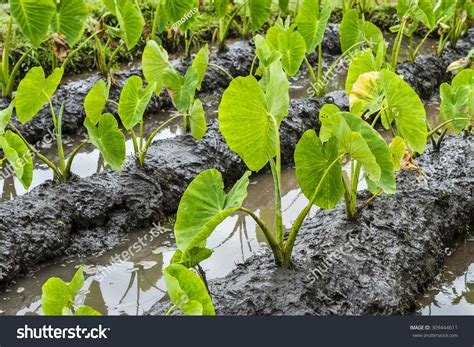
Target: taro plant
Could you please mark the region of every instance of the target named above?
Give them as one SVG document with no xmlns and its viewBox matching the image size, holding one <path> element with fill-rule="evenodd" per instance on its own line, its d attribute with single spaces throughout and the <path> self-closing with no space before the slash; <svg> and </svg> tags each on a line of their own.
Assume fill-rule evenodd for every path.
<svg viewBox="0 0 474 347">
<path fill-rule="evenodd" d="M 109 88 L 103 80 L 98 81 L 87 95 L 85 101 L 86 119 L 85 124 L 92 142 L 98 147 L 104 145 L 104 141 L 97 141 L 95 134 L 100 134 L 101 129 L 106 130 L 101 124 L 112 124 L 113 115 L 107 114 L 102 115 L 103 110 L 108 102 L 116 104 L 121 122 L 126 131 L 130 134 L 132 141 L 136 160 L 141 168 L 143 168 L 148 150 L 159 132 L 178 119 L 183 119 L 185 129 L 190 128 L 191 134 L 198 140 L 202 139 L 207 129 L 204 109 L 201 101 L 195 98 L 195 91 L 200 89 L 208 64 L 208 49 L 207 45 L 200 50 L 184 76 L 175 70 L 169 61 L 167 52 L 154 41 L 150 40 L 147 44 L 143 56 L 142 64 L 143 72 L 149 84 L 144 88 L 141 76 L 132 76 L 127 80 L 123 88 L 118 102 L 109 99 Z M 162 124 L 146 138 L 144 131 L 144 114 L 154 92 L 159 95 L 165 86 L 178 112 Z M 103 156 L 109 163 L 114 162 L 118 158 L 112 150 Z M 114 131 L 119 129 L 114 126 Z"/>
<path fill-rule="evenodd" d="M 62 279 L 55 277 L 48 279 L 42 288 L 42 292 L 41 305 L 44 315 L 49 316 L 100 316 L 101 314 L 89 306 L 83 305 L 77 303 L 77 297 L 84 285 L 84 270 L 82 265 L 77 271 L 72 279 L 69 283 L 65 283 Z"/>
<path fill-rule="evenodd" d="M 346 83 L 346 91 L 349 95 L 350 111 L 356 115 L 372 121 L 373 125 L 380 120 L 384 128 L 390 131 L 393 137 L 400 136 L 412 150 L 421 154 L 425 149 L 428 134 L 426 120 L 426 113 L 422 102 L 414 90 L 400 76 L 393 72 L 383 68 L 383 52 L 381 48 L 375 58 L 369 48 L 358 53 L 353 59 L 349 68 Z"/>
<path fill-rule="evenodd" d="M 433 144 L 436 149 L 440 148 L 442 141 L 447 132 L 451 130 L 457 133 L 463 130 L 472 131 L 473 127 L 474 99 L 474 69 L 466 69 L 457 74 L 452 81 L 451 85 L 447 83 L 443 83 L 440 87 L 440 96 L 441 100 L 440 109 L 440 114 L 443 122 L 432 130 L 430 125 L 430 131 L 428 135 L 431 139 Z"/>
<path fill-rule="evenodd" d="M 279 61 L 275 61 L 268 69 L 267 83 L 264 87 L 252 76 L 236 78 L 224 93 L 219 109 L 220 129 L 229 147 L 238 154 L 251 171 L 260 171 L 269 164 L 273 176 L 275 191 L 275 230 L 271 230 L 263 220 L 253 212 L 242 206 L 247 191 L 249 171 L 245 173 L 229 192 L 225 194 L 223 181 L 220 172 L 211 169 L 200 173 L 188 187 L 179 205 L 175 227 L 179 251 L 177 259 L 192 259 L 192 263 L 210 257 L 210 252 L 203 249 L 207 239 L 218 225 L 226 218 L 238 211 L 246 213 L 254 219 L 263 232 L 274 255 L 275 261 L 279 266 L 286 266 L 290 263 L 293 246 L 303 222 L 314 204 L 328 209 L 334 207 L 344 194 L 344 186 L 342 170 L 342 161 L 349 155 L 368 172 L 373 186 L 388 192 L 394 192 L 394 180 L 393 167 L 388 147 L 380 135 L 359 117 L 351 114 L 341 114 L 338 110 L 328 109 L 335 112 L 324 112 L 323 139 L 328 143 L 325 148 L 321 142 L 314 141 L 314 133 L 308 132 L 299 142 L 295 155 L 299 183 L 309 200 L 308 204 L 300 213 L 288 233 L 284 229 L 282 216 L 280 125 L 288 113 L 289 99 L 288 91 L 289 83 Z M 355 204 L 351 199 L 351 208 Z"/>
<path fill-rule="evenodd" d="M 103 75 L 107 75 L 112 67 L 116 56 L 125 45 L 127 50 L 133 49 L 137 44 L 142 34 L 145 23 L 138 4 L 132 0 L 103 0 L 107 9 L 117 20 L 118 26 L 114 27 L 110 26 L 106 28 L 107 35 L 104 36 L 107 38 L 104 43 L 99 36 L 95 36 L 95 44 L 97 64 L 99 70 Z M 119 44 L 112 48 L 117 37 L 120 38 Z M 104 31 L 101 28 L 100 32 Z"/>
<path fill-rule="evenodd" d="M 413 35 L 420 22 L 424 24 L 429 30 L 433 30 L 436 26 L 436 20 L 432 2 L 431 0 L 401 0 L 397 2 L 397 15 L 399 19 L 399 24 L 391 28 L 391 31 L 397 33 L 392 49 L 391 56 L 391 64 L 394 70 L 396 69 L 398 62 L 400 50 L 404 36 L 409 37 L 410 47 L 411 51 L 413 48 Z"/>
<path fill-rule="evenodd" d="M 75 147 L 67 158 L 63 147 L 62 130 L 62 117 L 64 109 L 64 104 L 57 110 L 53 103 L 52 98 L 61 80 L 63 73 L 63 68 L 56 68 L 51 75 L 46 77 L 41 67 L 34 67 L 27 74 L 20 84 L 13 100 L 7 109 L 0 112 L 0 130 L 1 146 L 4 151 L 5 157 L 13 167 L 17 176 L 26 189 L 30 186 L 33 173 L 32 154 L 48 166 L 54 173 L 56 179 L 64 181 L 70 178 L 72 164 L 75 157 L 89 141 L 83 141 Z M 109 164 L 115 169 L 120 170 L 125 160 L 125 145 L 123 135 L 118 128 L 117 122 L 113 116 L 109 115 L 102 117 L 97 116 L 93 123 L 86 117 L 86 126 L 89 132 L 90 142 L 96 146 Z M 11 121 L 14 109 L 19 121 L 23 124 L 28 122 L 39 113 L 45 104 L 49 105 L 53 126 L 54 138 L 57 150 L 58 160 L 57 165 L 40 153 L 38 149 L 27 141 Z M 2 134 L 7 126 L 11 129 Z M 95 129 L 91 124 L 99 126 Z"/>
<path fill-rule="evenodd" d="M 360 50 L 363 46 L 367 46 L 375 52 L 380 43 L 385 44 L 383 35 L 380 29 L 375 25 L 370 22 L 360 18 L 356 9 L 352 9 L 345 12 L 339 29 L 340 35 L 341 49 L 342 53 Z"/>
<path fill-rule="evenodd" d="M 51 58 L 53 70 L 57 65 L 57 58 L 66 58 L 62 65 L 63 69 L 75 54 L 97 34 L 92 35 L 70 52 L 69 49 L 77 43 L 82 36 L 88 14 L 88 10 L 84 0 L 63 0 L 59 1 L 47 0 L 36 1 L 26 0 L 10 0 L 10 6 L 11 16 L 8 22 L 1 60 L 0 69 L 0 87 L 4 96 L 11 96 L 17 76 L 24 61 L 30 54 L 44 42 L 49 41 L 51 46 Z M 12 43 L 13 31 L 13 19 L 15 19 L 20 30 L 31 42 L 32 46 L 24 52 L 10 70 L 10 57 Z"/>
<path fill-rule="evenodd" d="M 306 53 L 309 54 L 314 53 L 317 47 L 318 64 L 317 73 L 316 75 L 306 55 L 304 59 L 311 77 L 312 84 L 315 89 L 317 95 L 322 94 L 322 91 L 318 84 L 322 80 L 323 68 L 322 43 L 326 27 L 332 10 L 331 1 L 327 0 L 321 0 L 321 4 L 319 0 L 303 0 L 301 8 L 296 18 L 296 22 L 298 31 L 304 38 L 306 45 Z"/>
</svg>

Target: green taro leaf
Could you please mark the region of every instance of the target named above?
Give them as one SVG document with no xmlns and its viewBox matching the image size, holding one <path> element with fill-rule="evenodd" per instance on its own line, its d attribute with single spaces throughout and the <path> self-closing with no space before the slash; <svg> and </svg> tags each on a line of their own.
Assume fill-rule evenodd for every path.
<svg viewBox="0 0 474 347">
<path fill-rule="evenodd" d="M 272 0 L 248 0 L 248 4 L 250 15 L 250 20 L 252 27 L 252 31 L 256 31 L 262 27 L 267 21 L 270 15 L 271 11 Z"/>
<path fill-rule="evenodd" d="M 339 201 L 344 194 L 344 188 L 342 178 L 342 165 L 338 158 L 339 154 L 339 141 L 334 136 L 324 145 L 313 130 L 308 130 L 303 135 L 296 146 L 295 155 L 296 173 L 299 185 L 302 191 L 310 201 L 316 192 L 316 199 L 314 204 L 325 209 L 330 209 L 336 206 Z M 319 187 L 318 192 L 315 191 Z"/>
<path fill-rule="evenodd" d="M 204 284 L 200 277 L 192 271 L 179 264 L 172 264 L 164 269 L 165 280 L 169 296 L 174 305 L 186 315 L 194 316 L 195 315 L 211 316 L 215 315 L 214 307 Z"/>
<path fill-rule="evenodd" d="M 54 94 L 62 78 L 64 70 L 61 68 L 56 68 L 50 76 L 46 79 L 43 69 L 40 67 L 33 67 L 26 75 L 20 83 L 15 98 L 15 105 L 17 116 L 23 124 L 27 122 L 38 113 L 44 105 Z"/>
<path fill-rule="evenodd" d="M 288 31 L 280 33 L 278 36 L 278 50 L 282 56 L 281 60 L 282 66 L 288 76 L 292 77 L 299 71 L 305 57 L 306 45 L 305 41 L 302 35 L 298 32 L 293 32 L 288 30 Z"/>
<path fill-rule="evenodd" d="M 378 27 L 371 23 L 359 18 L 359 11 L 352 9 L 347 11 L 342 20 L 340 27 L 340 33 L 341 49 L 343 53 L 351 49 L 356 50 L 364 43 L 370 42 L 372 47 L 377 47 L 378 44 L 384 40 L 382 32 Z M 358 43 L 362 44 L 357 45 Z"/>
<path fill-rule="evenodd" d="M 192 66 L 197 69 L 196 70 L 198 74 L 198 83 L 196 88 L 199 92 L 201 90 L 201 86 L 207 70 L 209 61 L 209 51 L 208 44 L 205 45 L 205 46 L 201 48 L 194 59 Z"/>
<path fill-rule="evenodd" d="M 396 180 L 394 172 L 394 168 L 391 154 L 386 142 L 380 134 L 366 122 L 355 115 L 345 112 L 341 114 L 351 130 L 352 131 L 359 133 L 367 144 L 371 152 L 375 157 L 376 162 L 380 169 L 380 179 L 378 180 L 372 179 L 372 181 L 386 193 L 390 194 L 394 194 L 396 190 Z M 367 171 L 367 166 L 361 163 L 366 171 Z M 370 178 L 374 177 L 369 174 Z"/>
<path fill-rule="evenodd" d="M 303 2 L 299 13 L 295 20 L 299 31 L 303 37 L 306 43 L 306 52 L 309 54 L 315 51 L 316 47 L 322 43 L 325 31 L 331 12 L 331 4 L 330 0 L 322 0 L 322 9 L 319 8 L 320 0 L 303 0 Z"/>
<path fill-rule="evenodd" d="M 165 0 L 165 10 L 170 20 L 173 24 L 185 18 L 186 14 L 191 14 L 194 7 L 194 0 Z"/>
<path fill-rule="evenodd" d="M 64 308 L 69 308 L 72 304 L 74 299 L 71 295 L 67 285 L 61 278 L 54 277 L 47 280 L 47 282 L 43 285 L 42 290 L 42 310 L 46 316 L 61 316 Z"/>
<path fill-rule="evenodd" d="M 53 16 L 56 10 L 56 6 L 52 0 L 10 0 L 11 12 L 12 16 L 15 18 L 22 33 L 32 41 L 34 47 L 38 47 L 41 43 L 46 35 Z"/>
<path fill-rule="evenodd" d="M 159 95 L 163 87 L 163 83 L 162 78 L 163 72 L 167 67 L 171 67 L 171 64 L 169 62 L 168 54 L 165 49 L 158 45 L 157 41 L 149 40 L 144 50 L 142 58 L 142 65 L 143 73 L 145 77 L 149 84 L 156 83 L 155 94 Z"/>
<path fill-rule="evenodd" d="M 84 0 L 60 0 L 56 7 L 56 11 L 52 19 L 51 25 L 53 31 L 64 35 L 67 41 L 71 46 L 75 44 L 82 35 L 83 33 L 88 15 L 88 10 Z"/>
<path fill-rule="evenodd" d="M 191 268 L 197 265 L 211 256 L 213 252 L 212 250 L 204 247 L 194 247 L 183 253 L 180 249 L 175 251 L 172 258 L 171 263 L 178 263 L 188 268 Z"/>
<path fill-rule="evenodd" d="M 128 50 L 132 49 L 138 42 L 142 33 L 143 29 L 145 23 L 142 15 L 140 9 L 135 6 L 133 2 L 129 1 L 126 1 L 121 9 L 116 13 L 118 22 L 120 26 L 122 39 L 124 40 Z"/>
<path fill-rule="evenodd" d="M 210 169 L 202 172 L 191 182 L 182 197 L 179 205 L 174 230 L 177 246 L 183 253 L 191 250 L 195 247 L 204 247 L 207 239 L 219 224 L 238 210 L 241 206 L 247 195 L 247 189 L 249 181 L 250 172 L 246 172 L 242 177 L 226 195 L 224 189 L 224 183 L 220 172 L 214 169 Z"/>
<path fill-rule="evenodd" d="M 380 70 L 380 68 L 377 64 L 370 49 L 366 49 L 355 54 L 349 66 L 346 81 L 346 86 L 345 88 L 347 95 L 350 95 L 354 84 L 356 82 L 360 75 L 370 72 Z"/>
<path fill-rule="evenodd" d="M 413 17 L 417 20 L 425 24 L 428 29 L 433 30 L 436 25 L 436 19 L 432 0 L 418 0 L 418 5 L 414 8 L 413 13 Z"/>
<path fill-rule="evenodd" d="M 119 128 L 117 120 L 110 114 L 103 114 L 96 127 L 87 117 L 85 120 L 84 124 L 87 129 L 90 141 L 101 153 L 104 159 L 110 166 L 116 170 L 121 170 L 126 158 L 125 143 L 125 137 Z"/>
<path fill-rule="evenodd" d="M 143 117 L 144 113 L 156 87 L 155 84 L 150 84 L 144 89 L 142 89 L 143 84 L 142 79 L 138 76 L 132 76 L 126 82 L 121 93 L 118 109 L 118 113 L 124 127 L 129 130 L 137 125 Z"/>
<path fill-rule="evenodd" d="M 83 266 L 80 266 L 76 272 L 73 278 L 69 283 L 67 286 L 69 291 L 72 298 L 75 298 L 84 285 L 85 278 L 84 277 L 84 270 Z"/>
<path fill-rule="evenodd" d="M 387 128 L 394 119 L 399 133 L 399 134 L 413 150 L 419 153 L 423 152 L 426 146 L 427 138 L 426 113 L 422 102 L 414 90 L 397 74 L 388 70 L 383 69 L 381 72 L 370 72 L 359 76 L 359 78 L 353 86 L 349 99 L 351 112 L 359 116 L 368 112 L 372 114 L 380 110 L 384 109 L 382 116 L 382 123 Z"/>
<path fill-rule="evenodd" d="M 14 103 L 12 101 L 7 108 L 0 111 L 0 135 L 3 135 L 8 124 L 11 118 L 13 111 L 14 107 Z"/>
<path fill-rule="evenodd" d="M 0 148 L 2 149 L 4 156 L 12 166 L 18 179 L 19 179 L 25 189 L 29 188 L 31 184 L 33 176 L 33 161 L 31 153 L 28 147 L 22 139 L 16 134 L 9 130 L 7 130 L 3 136 L 0 136 Z"/>
<path fill-rule="evenodd" d="M 185 76 L 181 76 L 177 71 L 172 68 L 167 68 L 163 73 L 163 82 L 167 89 L 174 103 L 178 110 L 185 113 L 189 111 L 193 104 L 195 91 L 199 81 L 199 75 L 197 69 L 194 67 L 190 67 Z"/>
<path fill-rule="evenodd" d="M 228 0 L 214 0 L 214 7 L 216 11 L 217 17 L 220 19 L 225 17 L 227 13 L 227 11 L 230 1 Z"/>
<path fill-rule="evenodd" d="M 394 167 L 395 170 L 400 170 L 401 164 L 401 160 L 407 148 L 405 143 L 403 139 L 401 137 L 397 136 L 395 137 L 394 137 L 390 146 L 389 149 L 391 156 L 392 163 Z"/>
<path fill-rule="evenodd" d="M 347 113 L 333 113 L 325 112 L 320 114 L 321 127 L 320 134 L 321 141 L 325 142 L 335 135 L 339 140 L 343 151 L 359 162 L 363 167 L 369 178 L 373 181 L 378 182 L 382 176 L 382 170 L 375 156 L 377 153 L 375 149 L 385 149 L 386 159 L 390 166 L 390 158 L 388 152 L 388 148 L 383 140 L 376 131 L 372 129 L 369 125 L 359 118 Z"/>
<path fill-rule="evenodd" d="M 79 306 L 74 313 L 74 316 L 101 316 L 101 313 L 88 306 Z"/>
<path fill-rule="evenodd" d="M 96 125 L 100 119 L 102 115 L 103 110 L 106 106 L 109 95 L 109 90 L 106 84 L 103 80 L 99 80 L 91 89 L 86 96 L 84 102 L 84 106 L 86 115 L 91 121 L 93 125 Z"/>
<path fill-rule="evenodd" d="M 250 170 L 258 171 L 266 165 L 269 159 L 276 155 L 276 138 L 279 126 L 281 122 L 288 112 L 289 98 L 288 90 L 289 84 L 279 62 L 275 62 L 269 67 L 270 74 L 266 94 L 262 89 L 258 82 L 253 76 L 235 78 L 224 93 L 219 109 L 219 124 L 221 132 L 230 148 L 242 158 Z"/>
<path fill-rule="evenodd" d="M 207 128 L 205 114 L 201 100 L 195 100 L 189 114 L 190 120 L 191 133 L 195 139 L 199 141 L 203 138 L 206 132 Z"/>
<path fill-rule="evenodd" d="M 468 104 L 468 96 L 469 96 L 467 88 L 463 87 L 451 87 L 448 83 L 443 83 L 440 87 L 440 98 L 441 96 L 440 113 L 443 121 L 454 120 L 449 125 L 458 131 L 463 130 L 468 124 L 468 116 L 465 111 Z"/>
<path fill-rule="evenodd" d="M 279 0 L 279 5 L 280 9 L 282 12 L 286 12 L 288 11 L 289 1 L 290 0 Z"/>
</svg>

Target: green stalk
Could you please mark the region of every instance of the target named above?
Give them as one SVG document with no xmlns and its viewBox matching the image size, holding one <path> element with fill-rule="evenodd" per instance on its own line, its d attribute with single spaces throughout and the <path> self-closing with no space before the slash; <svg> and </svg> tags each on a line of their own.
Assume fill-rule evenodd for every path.
<svg viewBox="0 0 474 347">
<path fill-rule="evenodd" d="M 131 136 L 132 141 L 134 149 L 134 151 L 136 159 L 138 159 L 140 164 L 140 167 L 142 167 L 141 157 L 141 153 L 139 150 L 137 138 L 134 130 L 130 128 L 129 133 Z"/>
<path fill-rule="evenodd" d="M 217 69 L 222 72 L 230 78 L 230 80 L 231 80 L 235 79 L 233 77 L 227 70 L 220 66 L 216 64 L 210 63 L 208 63 L 208 66 Z"/>
<path fill-rule="evenodd" d="M 313 68 L 308 60 L 306 54 L 304 60 L 306 64 L 310 74 L 311 80 L 313 85 L 316 86 L 317 82 L 317 78 L 313 69 Z"/>
<path fill-rule="evenodd" d="M 154 10 L 152 29 L 151 38 L 152 40 L 156 40 L 156 34 L 158 23 L 158 17 L 159 9 L 161 1 L 159 0 L 157 2 L 157 3 L 155 11 Z"/>
<path fill-rule="evenodd" d="M 342 154 L 335 159 L 328 167 L 318 184 L 310 200 L 304 209 L 300 213 L 294 223 L 292 227 L 288 238 L 285 244 L 284 249 L 284 259 L 283 266 L 286 266 L 290 263 L 291 259 L 292 250 L 298 233 L 307 215 L 311 209 L 315 202 L 323 183 L 333 166 L 343 158 L 346 154 Z"/>
<path fill-rule="evenodd" d="M 29 143 L 24 137 L 21 133 L 14 125 L 10 123 L 9 125 L 18 136 L 20 137 L 30 150 L 36 156 L 48 166 L 54 172 L 56 177 L 61 180 L 63 180 L 62 174 L 61 173 L 58 169 L 53 163 L 34 148 L 34 146 Z"/>
<path fill-rule="evenodd" d="M 318 74 L 317 79 L 318 77 L 318 82 L 320 82 L 322 78 L 323 70 L 323 63 L 322 48 L 322 44 L 319 44 L 318 47 Z"/>
<path fill-rule="evenodd" d="M 396 69 L 398 62 L 398 58 L 401 45 L 401 44 L 403 40 L 403 34 L 405 27 L 406 23 L 406 19 L 404 18 L 403 17 L 400 27 L 399 31 L 397 34 L 392 51 L 392 66 L 394 70 Z"/>
<path fill-rule="evenodd" d="M 68 55 L 63 62 L 61 66 L 64 70 L 67 65 L 77 52 L 81 50 L 88 42 L 94 38 L 100 33 L 104 31 L 105 30 L 99 30 L 92 34 L 77 47 L 68 54 Z"/>
<path fill-rule="evenodd" d="M 109 71 L 113 63 L 116 56 L 120 50 L 123 46 L 124 45 L 124 41 L 122 40 L 118 46 L 115 49 L 112 53 L 111 57 L 110 55 L 109 61 L 106 66 L 107 71 Z"/>
<path fill-rule="evenodd" d="M 427 134 L 427 137 L 430 138 L 435 134 L 442 128 L 447 125 L 455 121 L 460 120 L 469 120 L 469 118 L 465 117 L 457 117 L 448 120 L 442 123 L 432 130 Z"/>
<path fill-rule="evenodd" d="M 141 167 L 142 167 L 147 153 L 153 141 L 156 136 L 163 128 L 167 126 L 175 120 L 185 115 L 179 114 L 167 120 L 152 133 L 147 140 L 145 145 L 141 152 L 139 154 L 136 150 L 136 154 L 138 154 L 140 159 Z"/>
<path fill-rule="evenodd" d="M 9 55 L 11 42 L 12 30 L 12 23 L 13 19 L 11 16 L 8 23 L 8 27 L 5 38 L 5 41 L 2 54 L 2 65 L 3 79 L 6 85 L 9 78 Z"/>
<path fill-rule="evenodd" d="M 257 216 L 250 210 L 242 207 L 239 210 L 246 213 L 253 218 L 264 234 L 271 248 L 275 258 L 277 265 L 283 265 L 283 254 L 282 249 L 273 236 L 270 230 L 266 224 Z"/>
<path fill-rule="evenodd" d="M 22 64 L 29 54 L 33 51 L 33 47 L 31 47 L 24 53 L 14 66 L 9 77 L 7 81 L 6 87 L 4 92 L 4 96 L 11 96 L 13 90 L 13 86 L 17 75 L 20 69 Z"/>
<path fill-rule="evenodd" d="M 59 166 L 61 172 L 64 179 L 66 179 L 65 175 L 66 165 L 65 157 L 64 152 L 62 140 L 62 116 L 64 108 L 64 104 L 62 104 L 57 119 L 56 117 L 53 105 L 49 97 L 49 103 L 52 115 L 56 140 L 57 150 L 58 150 Z"/>
<path fill-rule="evenodd" d="M 85 140 L 83 143 L 82 141 L 79 145 L 75 147 L 69 156 L 68 161 L 67 159 L 66 167 L 64 171 L 64 175 L 66 179 L 69 178 L 71 171 L 72 164 L 75 157 L 79 152 L 87 143 Z"/>
<path fill-rule="evenodd" d="M 274 124 L 275 129 L 276 157 L 276 162 L 271 157 L 269 160 L 274 181 L 275 195 L 276 219 L 276 240 L 279 245 L 283 245 L 284 236 L 284 232 L 282 214 L 282 205 L 281 198 L 282 200 L 281 185 L 281 151 L 280 138 L 277 121 L 273 116 L 271 118 Z"/>
<path fill-rule="evenodd" d="M 167 312 L 165 315 L 166 316 L 170 316 L 174 311 L 177 307 L 176 305 L 173 305 Z"/>
<path fill-rule="evenodd" d="M 413 53 L 411 61 L 412 62 L 414 61 L 420 50 L 424 44 L 426 40 L 433 31 L 434 30 L 430 30 L 423 38 L 419 45 L 418 45 Z"/>
</svg>

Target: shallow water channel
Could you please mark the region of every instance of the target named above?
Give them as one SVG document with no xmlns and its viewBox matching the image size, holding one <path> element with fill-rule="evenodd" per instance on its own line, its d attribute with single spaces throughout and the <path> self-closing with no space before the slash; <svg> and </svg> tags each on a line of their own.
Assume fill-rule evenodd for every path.
<svg viewBox="0 0 474 347">
<path fill-rule="evenodd" d="M 42 284 L 49 278 L 55 276 L 69 281 L 79 265 L 84 263 L 87 275 L 85 290 L 81 294 L 85 304 L 90 305 L 104 314 L 113 315 L 139 315 L 148 311 L 151 306 L 166 295 L 164 279 L 162 271 L 169 263 L 175 249 L 171 224 L 155 226 L 153 230 L 140 230 L 128 235 L 122 244 L 97 256 L 85 258 L 71 258 L 44 266 L 26 278 L 21 278 L 11 287 L 0 295 L 0 314 L 41 314 L 40 301 Z M 419 301 L 420 309 L 416 312 L 423 315 L 448 314 L 474 314 L 474 239 L 451 255 L 435 286 L 428 291 Z M 223 222 L 211 236 L 208 247 L 214 250 L 213 256 L 202 264 L 209 279 L 225 276 L 239 263 L 267 247 L 264 236 L 249 216 L 237 214 Z M 252 178 L 245 206 L 264 218 L 272 227 L 273 193 L 273 183 L 271 175 L 257 175 Z M 294 170 L 290 168 L 283 171 L 283 196 L 284 223 L 289 228 L 299 212 L 308 202 L 299 189 Z M 97 150 L 90 146 L 76 157 L 71 170 L 76 174 L 83 177 L 105 170 L 105 165 Z M 1 203 L 27 193 L 17 179 L 3 173 L 0 177 Z M 292 98 L 306 97 L 309 85 L 307 76 L 302 74 L 292 80 Z M 36 161 L 32 188 L 53 177 L 52 171 Z M 169 118 L 170 113 L 162 112 L 157 115 L 147 115 L 145 121 L 145 134 L 150 134 L 152 130 Z M 439 124 L 439 99 L 435 97 L 425 103 L 431 126 Z M 173 137 L 183 133 L 181 123 L 177 122 L 163 130 L 156 138 L 161 139 Z M 328 85 L 328 90 L 343 89 L 345 77 L 344 71 Z M 80 133 L 65 139 L 66 153 L 85 137 Z M 43 149 L 47 157 L 53 159 L 56 151 L 55 146 Z M 206 111 L 208 119 L 217 117 L 217 111 L 213 108 Z M 132 141 L 127 139 L 127 155 L 133 154 Z M 152 231 L 156 234 L 157 229 L 160 235 L 150 242 L 146 241 Z M 365 185 L 361 183 L 360 188 L 364 189 Z"/>
</svg>

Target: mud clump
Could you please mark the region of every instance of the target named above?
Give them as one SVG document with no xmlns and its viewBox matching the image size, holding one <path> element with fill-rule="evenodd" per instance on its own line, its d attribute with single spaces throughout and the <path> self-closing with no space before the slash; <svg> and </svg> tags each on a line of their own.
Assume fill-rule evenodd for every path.
<svg viewBox="0 0 474 347">
<path fill-rule="evenodd" d="M 209 281 L 211 294 L 219 315 L 346 315 L 407 314 L 416 311 L 416 299 L 436 277 L 446 255 L 445 249 L 453 246 L 457 238 L 466 237 L 466 230 L 474 226 L 474 199 L 472 195 L 474 180 L 474 167 L 469 164 L 474 155 L 472 138 L 453 137 L 446 139 L 440 152 L 429 150 L 418 159 L 425 176 L 412 172 L 401 172 L 398 176 L 397 194 L 390 196 L 381 196 L 360 213 L 357 222 L 346 221 L 344 206 L 340 205 L 334 210 L 320 211 L 312 218 L 306 221 L 295 244 L 293 262 L 289 268 L 281 269 L 276 266 L 270 253 L 254 256 L 236 268 L 227 277 Z M 162 314 L 169 303 L 160 302 L 153 307 L 149 314 Z M 370 194 L 362 191 L 359 201 L 364 201 Z"/>
</svg>

